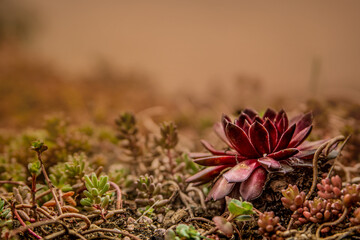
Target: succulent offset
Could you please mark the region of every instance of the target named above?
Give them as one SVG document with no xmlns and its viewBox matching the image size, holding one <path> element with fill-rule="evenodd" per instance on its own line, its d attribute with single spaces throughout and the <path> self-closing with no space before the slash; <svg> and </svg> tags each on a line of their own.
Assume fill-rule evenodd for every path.
<svg viewBox="0 0 360 240">
<path fill-rule="evenodd" d="M 309 113 L 295 117 L 289 121 L 287 115 L 283 110 L 277 112 L 268 108 L 262 117 L 254 111 L 246 108 L 234 122 L 226 115 L 222 115 L 222 121 L 214 126 L 215 130 L 218 135 L 230 148 L 230 150 L 217 150 L 210 144 L 203 140 L 202 144 L 212 155 L 203 156 L 194 160 L 198 164 L 209 167 L 188 178 L 186 182 L 192 182 L 197 184 L 201 184 L 216 180 L 207 198 L 217 200 L 223 198 L 228 195 L 233 196 L 240 196 L 246 200 L 252 200 L 257 198 L 261 195 L 267 180 L 268 173 L 275 172 L 279 172 L 286 173 L 292 171 L 293 167 L 308 166 L 312 166 L 311 160 L 315 152 L 316 147 L 320 145 L 323 141 L 310 142 L 304 142 L 312 130 L 312 114 Z"/>
</svg>

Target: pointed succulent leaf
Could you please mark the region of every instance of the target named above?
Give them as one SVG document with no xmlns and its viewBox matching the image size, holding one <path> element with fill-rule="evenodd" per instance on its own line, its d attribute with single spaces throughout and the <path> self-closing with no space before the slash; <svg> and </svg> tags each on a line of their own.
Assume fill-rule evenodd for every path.
<svg viewBox="0 0 360 240">
<path fill-rule="evenodd" d="M 209 167 L 195 174 L 187 179 L 186 178 L 186 182 L 205 182 L 209 181 L 219 174 L 222 170 L 228 167 L 227 165 L 223 165 L 219 166 Z"/>
<path fill-rule="evenodd" d="M 255 110 L 249 109 L 244 109 L 242 112 L 250 117 L 251 121 L 252 120 L 257 116 L 258 116 L 258 114 Z"/>
<path fill-rule="evenodd" d="M 242 183 L 241 184 L 240 189 L 240 193 L 243 198 L 243 199 L 247 201 L 252 200 L 260 196 L 262 192 L 266 182 L 267 174 L 264 168 L 258 167 L 247 180 Z"/>
<path fill-rule="evenodd" d="M 274 121 L 274 120 L 276 116 L 276 112 L 273 110 L 269 108 L 265 111 L 265 112 L 263 116 L 263 119 L 266 120 L 266 118 L 267 118 L 272 121 Z"/>
<path fill-rule="evenodd" d="M 213 200 L 217 200 L 222 198 L 229 194 L 233 188 L 235 184 L 236 183 L 228 183 L 226 179 L 224 177 L 220 177 L 216 182 L 210 191 L 208 195 L 206 200 L 210 200 L 212 198 Z"/>
<path fill-rule="evenodd" d="M 246 159 L 247 158 L 237 155 L 238 156 L 232 155 L 231 156 L 225 155 L 221 156 L 215 155 L 217 156 L 212 156 L 196 159 L 195 158 L 194 162 L 200 165 L 207 166 L 229 165 L 234 165 L 240 160 Z"/>
<path fill-rule="evenodd" d="M 233 227 L 231 223 L 223 217 L 219 216 L 215 216 L 214 218 L 213 216 L 213 221 L 218 229 L 222 232 L 228 237 L 231 237 L 233 234 Z"/>
<path fill-rule="evenodd" d="M 282 135 L 280 138 L 278 143 L 274 151 L 276 152 L 276 151 L 287 148 L 291 140 L 294 133 L 294 131 L 296 127 L 296 125 L 293 125 L 287 129 Z"/>
<path fill-rule="evenodd" d="M 231 123 L 228 123 L 225 130 L 226 134 L 232 145 L 234 149 L 240 153 L 241 155 L 249 157 L 256 157 L 259 155 L 249 140 L 248 136 L 247 135 L 242 129 L 235 125 Z"/>
<path fill-rule="evenodd" d="M 249 126 L 249 122 L 251 122 L 251 119 L 247 114 L 241 113 L 238 118 L 236 124 L 237 125 L 241 128 L 244 128 L 245 123 L 247 123 Z"/>
<path fill-rule="evenodd" d="M 190 235 L 188 234 L 189 228 L 190 227 L 184 224 L 179 224 L 176 229 L 176 233 L 181 237 L 184 237 L 188 239 L 190 238 Z"/>
<path fill-rule="evenodd" d="M 260 153 L 262 155 L 270 152 L 270 145 L 269 138 L 269 134 L 265 127 L 260 123 L 257 121 L 256 121 L 250 126 L 249 133 L 252 145 L 254 146 L 258 153 Z"/>
<path fill-rule="evenodd" d="M 224 152 L 226 151 L 220 151 L 215 149 L 211 144 L 204 140 L 201 140 L 202 145 L 211 153 L 214 155 L 234 155 L 236 154 L 230 151 Z"/>
<path fill-rule="evenodd" d="M 269 134 L 269 136 L 270 150 L 273 151 L 277 144 L 278 134 L 278 132 L 273 122 L 268 119 L 266 119 L 263 125 L 264 125 Z"/>
<path fill-rule="evenodd" d="M 296 127 L 294 135 L 296 135 L 302 131 L 302 130 L 311 126 L 312 125 L 313 117 L 311 112 L 308 113 L 303 115 L 302 116 L 297 122 L 297 127 Z"/>
<path fill-rule="evenodd" d="M 242 182 L 246 180 L 251 174 L 259 165 L 259 163 L 257 163 L 256 159 L 251 159 L 253 160 L 246 160 L 241 162 L 232 168 L 223 175 L 226 180 L 230 183 L 238 182 Z"/>
<path fill-rule="evenodd" d="M 288 146 L 289 147 L 295 147 L 299 146 L 302 142 L 304 142 L 307 137 L 308 137 L 311 132 L 312 128 L 312 126 L 308 126 L 310 127 L 305 128 L 299 132 L 298 133 L 294 132 L 294 136 L 290 142 Z M 296 129 L 295 130 L 296 132 Z"/>
<path fill-rule="evenodd" d="M 299 150 L 295 148 L 288 148 L 281 150 L 270 154 L 266 156 L 272 158 L 276 160 L 281 160 L 286 159 L 293 156 L 299 152 Z"/>
</svg>

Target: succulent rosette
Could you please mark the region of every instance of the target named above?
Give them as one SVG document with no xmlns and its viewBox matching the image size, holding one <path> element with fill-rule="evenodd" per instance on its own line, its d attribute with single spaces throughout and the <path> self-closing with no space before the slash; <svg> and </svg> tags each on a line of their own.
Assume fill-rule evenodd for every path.
<svg viewBox="0 0 360 240">
<path fill-rule="evenodd" d="M 213 185 L 207 197 L 207 200 L 213 199 L 216 200 L 223 198 L 228 195 L 233 196 L 240 196 L 246 200 L 252 200 L 257 198 L 261 195 L 267 180 L 268 173 L 275 172 L 287 173 L 293 170 L 293 167 L 302 166 L 312 166 L 311 160 L 317 148 L 323 141 L 309 142 L 305 141 L 312 129 L 312 114 L 309 113 L 298 116 L 289 121 L 287 115 L 283 110 L 277 112 L 268 108 L 261 118 L 258 113 L 250 109 L 245 109 L 233 123 L 228 116 L 223 115 L 221 123 L 215 124 L 214 128 L 217 135 L 230 147 L 225 150 L 217 150 L 210 144 L 202 139 L 202 144 L 212 155 L 201 155 L 193 156 L 195 163 L 208 167 L 187 179 L 187 182 L 192 182 L 198 185 L 202 184 L 215 180 Z"/>
</svg>

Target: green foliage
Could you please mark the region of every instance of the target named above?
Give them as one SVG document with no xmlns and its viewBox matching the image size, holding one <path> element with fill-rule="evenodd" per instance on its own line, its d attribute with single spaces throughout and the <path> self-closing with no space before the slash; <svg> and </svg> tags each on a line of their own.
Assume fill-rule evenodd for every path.
<svg viewBox="0 0 360 240">
<path fill-rule="evenodd" d="M 66 174 L 68 178 L 74 178 L 81 179 L 85 174 L 85 163 L 87 159 L 85 154 L 83 153 L 79 154 L 75 153 L 74 155 L 69 155 L 68 159 L 68 163 L 67 161 L 64 166 L 65 168 L 65 174 Z"/>
<path fill-rule="evenodd" d="M 175 232 L 172 230 L 171 229 L 166 232 L 165 236 L 165 240 L 177 240 L 184 239 L 193 240 L 208 239 L 208 238 L 201 236 L 199 232 L 191 225 L 190 226 L 183 224 L 179 224 L 177 227 Z"/>
<path fill-rule="evenodd" d="M 10 208 L 6 208 L 5 205 L 5 201 L 2 199 L 0 199 L 0 228 L 7 226 L 10 226 L 12 223 L 11 216 L 12 216 Z"/>
<path fill-rule="evenodd" d="M 182 154 L 180 157 L 176 158 L 176 163 L 179 164 L 183 163 L 185 164 L 185 168 L 186 172 L 192 175 L 193 175 L 199 171 L 200 169 L 200 165 L 196 164 L 193 160 L 189 158 L 188 154 Z"/>
<path fill-rule="evenodd" d="M 107 207 L 110 201 L 110 197 L 106 194 L 107 192 L 110 188 L 110 184 L 108 181 L 108 176 L 102 176 L 98 179 L 95 173 L 94 173 L 90 176 L 86 175 L 84 176 L 86 189 L 84 192 L 84 196 L 85 194 L 86 198 L 81 199 L 80 203 L 84 206 L 97 208 L 98 209 Z"/>
<path fill-rule="evenodd" d="M 41 165 L 40 161 L 36 161 L 28 164 L 28 169 L 31 175 L 39 176 L 41 173 Z"/>
<path fill-rule="evenodd" d="M 32 142 L 32 144 L 31 149 L 35 151 L 40 154 L 47 150 L 49 148 L 41 141 L 40 140 Z"/>
<path fill-rule="evenodd" d="M 229 202 L 228 207 L 228 209 L 231 214 L 235 217 L 246 215 L 252 215 L 256 212 L 253 211 L 253 206 L 250 202 L 235 200 L 237 199 L 233 199 Z M 244 218 L 242 217 L 238 219 L 240 220 Z"/>
<path fill-rule="evenodd" d="M 117 137 L 120 141 L 121 139 L 122 146 L 126 149 L 130 151 L 129 155 L 136 159 L 142 154 L 142 150 L 138 143 L 139 141 L 137 134 L 138 133 L 138 129 L 136 124 L 136 120 L 133 114 L 126 112 L 122 114 L 121 114 L 118 119 L 115 120 L 117 127 L 118 132 Z"/>
<path fill-rule="evenodd" d="M 172 122 L 168 123 L 162 123 L 160 127 L 160 131 L 161 137 L 155 139 L 156 144 L 160 146 L 163 149 L 167 149 L 167 150 L 175 148 L 179 140 L 178 138 L 177 129 L 176 125 Z"/>
</svg>

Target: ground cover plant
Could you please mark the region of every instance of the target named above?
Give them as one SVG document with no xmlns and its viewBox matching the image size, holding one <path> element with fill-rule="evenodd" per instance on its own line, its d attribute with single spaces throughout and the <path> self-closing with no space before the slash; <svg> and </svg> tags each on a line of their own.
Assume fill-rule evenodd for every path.
<svg viewBox="0 0 360 240">
<path fill-rule="evenodd" d="M 327 132 L 315 119 L 325 113 L 314 111 L 314 124 L 311 113 L 289 117 L 285 111 L 266 110 L 259 114 L 253 110 L 245 109 L 240 111 L 235 121 L 231 122 L 230 117 L 223 115 L 220 123 L 216 123 L 214 129 L 225 144 L 214 147 L 207 141 L 201 142 L 210 155 L 201 148 L 190 149 L 183 141 L 176 124 L 172 122 L 158 123 L 156 131 L 146 131 L 135 115 L 127 112 L 119 115 L 113 126 L 80 126 L 68 123 L 60 116 L 47 117 L 44 121 L 43 128 L 8 135 L 3 134 L 1 138 L 0 167 L 0 228 L 2 239 L 212 239 L 332 239 L 356 238 L 360 231 L 360 196 L 358 152 L 356 146 L 357 134 L 349 139 L 349 134 L 355 132 L 357 125 L 352 122 L 342 127 L 343 135 L 326 136 L 322 131 Z"/>
</svg>

